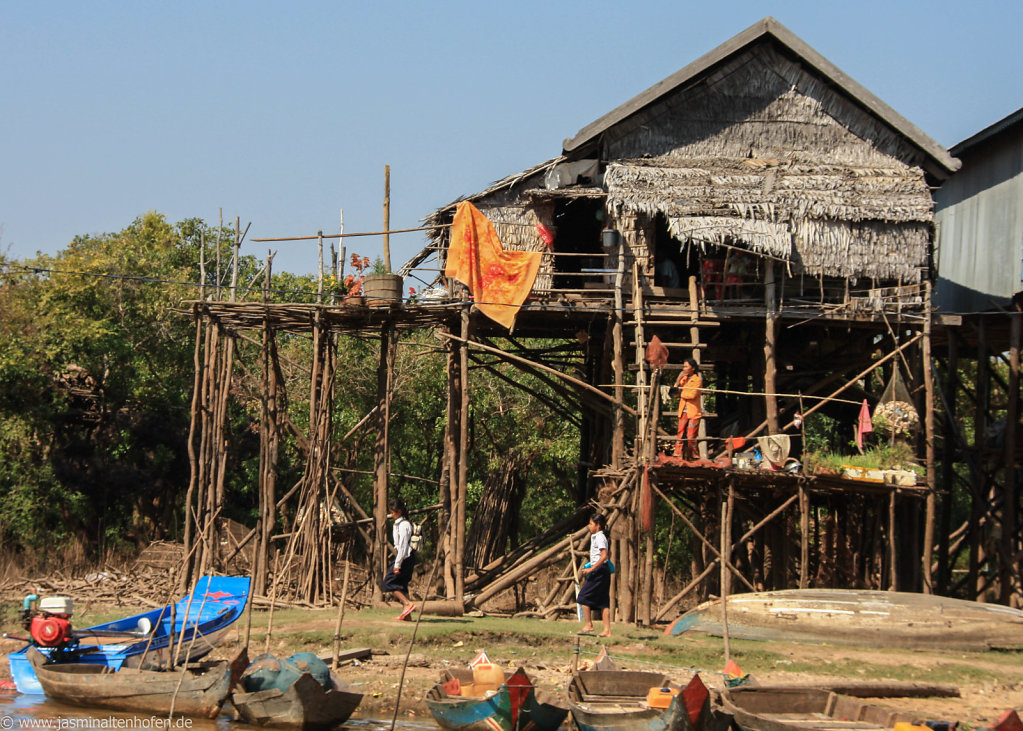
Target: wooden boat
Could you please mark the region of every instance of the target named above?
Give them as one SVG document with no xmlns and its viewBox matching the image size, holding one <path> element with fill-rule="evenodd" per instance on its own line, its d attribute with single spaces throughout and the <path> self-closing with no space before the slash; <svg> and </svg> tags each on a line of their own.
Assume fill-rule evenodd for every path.
<svg viewBox="0 0 1023 731">
<path fill-rule="evenodd" d="M 868 703 L 863 700 L 820 689 L 773 688 L 766 686 L 722 690 L 718 697 L 718 713 L 731 718 L 735 726 L 750 731 L 794 731 L 870 731 L 893 728 L 897 722 L 915 723 L 914 717 L 902 712 Z"/>
<path fill-rule="evenodd" d="M 178 656 L 178 664 L 197 660 L 209 653 L 228 629 L 243 613 L 249 593 L 249 577 L 205 577 L 198 580 L 193 591 L 174 604 L 118 620 L 74 631 L 75 641 L 70 645 L 58 648 L 35 648 L 47 658 L 63 664 L 86 664 L 103 666 L 116 670 L 124 666 L 140 665 L 144 655 L 147 667 L 169 667 L 171 663 L 171 642 L 184 641 Z M 27 651 L 34 646 L 28 645 L 20 650 L 8 655 L 12 679 L 21 693 L 44 693 L 27 655 Z M 97 643 L 111 637 L 131 638 L 131 642 L 119 642 L 108 644 L 87 644 L 92 637 Z"/>
<path fill-rule="evenodd" d="M 977 651 L 981 650 L 1023 647 L 1023 611 L 1004 606 L 930 595 L 900 592 L 828 589 L 806 589 L 736 594 L 728 597 L 727 614 L 729 636 L 733 638 L 772 641 L 792 641 L 916 648 L 935 648 Z M 675 635 L 692 630 L 722 636 L 721 603 L 720 599 L 704 603 L 684 614 L 665 630 L 665 634 Z"/>
<path fill-rule="evenodd" d="M 34 648 L 29 648 L 26 654 L 47 697 L 65 703 L 82 707 L 141 712 L 154 715 L 194 716 L 212 718 L 217 716 L 230 691 L 230 665 L 227 661 L 197 663 L 181 669 L 164 671 L 123 668 L 117 671 L 102 665 L 87 663 L 48 664 L 44 655 Z"/>
<path fill-rule="evenodd" d="M 473 685 L 474 677 L 472 669 L 448 669 L 442 674 L 441 680 L 426 693 L 425 701 L 438 725 L 452 731 L 556 731 L 569 712 L 566 708 L 538 701 L 532 681 L 521 667 L 496 689 L 481 696 L 467 696 L 453 690 Z"/>
<path fill-rule="evenodd" d="M 331 672 L 331 688 L 327 688 L 307 673 L 303 673 L 287 690 L 270 689 L 250 693 L 236 690 L 230 696 L 241 720 L 253 725 L 268 727 L 300 729 L 328 729 L 343 724 L 354 712 L 362 701 L 363 695 L 352 691 L 347 684 Z"/>
<path fill-rule="evenodd" d="M 696 674 L 684 689 L 665 675 L 653 672 L 617 670 L 578 671 L 570 682 L 567 693 L 569 707 L 573 718 L 580 731 L 705 731 L 713 727 L 713 719 L 710 711 L 709 692 Z"/>
</svg>

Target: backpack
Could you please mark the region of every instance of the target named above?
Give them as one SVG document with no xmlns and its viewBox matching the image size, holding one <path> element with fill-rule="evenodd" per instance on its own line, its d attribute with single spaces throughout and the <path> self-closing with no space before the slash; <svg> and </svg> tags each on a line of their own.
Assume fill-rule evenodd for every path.
<svg viewBox="0 0 1023 731">
<path fill-rule="evenodd" d="M 422 524 L 417 522 L 409 521 L 412 526 L 412 532 L 409 544 L 411 550 L 417 552 L 419 551 L 423 541 L 422 528 Z"/>
</svg>

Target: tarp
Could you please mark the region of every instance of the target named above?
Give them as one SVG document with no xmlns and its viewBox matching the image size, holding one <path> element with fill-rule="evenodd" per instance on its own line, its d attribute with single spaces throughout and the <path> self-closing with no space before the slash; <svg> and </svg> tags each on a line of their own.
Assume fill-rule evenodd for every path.
<svg viewBox="0 0 1023 731">
<path fill-rule="evenodd" d="M 505 251 L 490 220 L 470 202 L 463 201 L 458 204 L 454 217 L 445 275 L 461 282 L 467 286 L 481 312 L 511 330 L 519 309 L 532 289 L 542 258 L 542 252 Z"/>
</svg>

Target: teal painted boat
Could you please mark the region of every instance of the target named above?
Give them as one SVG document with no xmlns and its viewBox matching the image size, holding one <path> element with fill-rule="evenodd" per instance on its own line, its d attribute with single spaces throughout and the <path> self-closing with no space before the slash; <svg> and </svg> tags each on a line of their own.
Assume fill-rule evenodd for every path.
<svg viewBox="0 0 1023 731">
<path fill-rule="evenodd" d="M 438 725 L 452 731 L 556 731 L 566 717 L 569 710 L 552 704 L 542 703 L 537 699 L 533 683 L 523 669 L 519 668 L 496 689 L 479 696 L 462 695 L 461 690 L 472 686 L 474 678 L 472 669 L 450 669 L 445 671 L 440 681 L 428 691 L 425 701 Z"/>
</svg>

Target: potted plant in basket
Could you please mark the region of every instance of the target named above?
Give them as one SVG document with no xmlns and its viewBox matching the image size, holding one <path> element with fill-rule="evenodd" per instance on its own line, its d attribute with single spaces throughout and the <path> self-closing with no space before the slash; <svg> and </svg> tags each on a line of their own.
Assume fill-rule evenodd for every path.
<svg viewBox="0 0 1023 731">
<path fill-rule="evenodd" d="M 378 257 L 373 263 L 368 273 L 364 275 L 362 283 L 362 292 L 369 307 L 388 307 L 393 304 L 401 302 L 403 278 L 399 275 L 389 272 L 382 259 Z"/>
</svg>

